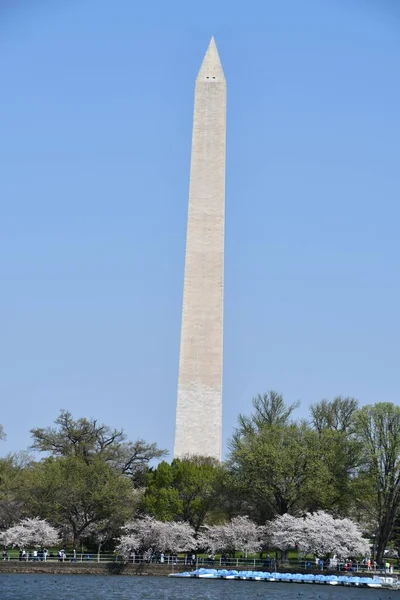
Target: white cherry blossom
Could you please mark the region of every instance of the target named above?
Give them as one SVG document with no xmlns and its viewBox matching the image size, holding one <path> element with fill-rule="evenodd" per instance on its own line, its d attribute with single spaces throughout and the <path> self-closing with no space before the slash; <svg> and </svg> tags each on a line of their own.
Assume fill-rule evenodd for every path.
<svg viewBox="0 0 400 600">
<path fill-rule="evenodd" d="M 11 547 L 15 547 L 24 548 L 33 547 L 56 546 L 60 541 L 58 531 L 43 519 L 36 518 L 26 518 L 22 520 L 17 524 L 9 528 L 0 534 L 0 541 L 4 546 Z"/>
</svg>

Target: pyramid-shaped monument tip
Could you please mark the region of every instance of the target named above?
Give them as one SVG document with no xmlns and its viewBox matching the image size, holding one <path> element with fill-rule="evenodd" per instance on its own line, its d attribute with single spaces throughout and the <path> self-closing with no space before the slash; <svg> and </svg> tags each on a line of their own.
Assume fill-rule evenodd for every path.
<svg viewBox="0 0 400 600">
<path fill-rule="evenodd" d="M 197 81 L 205 81 L 210 83 L 214 82 L 218 82 L 225 81 L 224 73 L 222 67 L 217 48 L 214 37 L 212 36 L 202 63 L 200 70 L 198 74 Z"/>
</svg>

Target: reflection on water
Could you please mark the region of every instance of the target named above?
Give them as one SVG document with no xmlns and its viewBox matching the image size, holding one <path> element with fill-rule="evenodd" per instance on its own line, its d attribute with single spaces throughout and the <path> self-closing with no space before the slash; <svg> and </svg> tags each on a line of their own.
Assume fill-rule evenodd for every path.
<svg viewBox="0 0 400 600">
<path fill-rule="evenodd" d="M 181 580 L 162 577 L 104 576 L 32 574 L 0 574 L 0 600 L 7 600 L 168 600 L 318 600 L 394 600 L 398 593 L 387 590 L 379 590 L 297 584 L 239 581 Z"/>
</svg>

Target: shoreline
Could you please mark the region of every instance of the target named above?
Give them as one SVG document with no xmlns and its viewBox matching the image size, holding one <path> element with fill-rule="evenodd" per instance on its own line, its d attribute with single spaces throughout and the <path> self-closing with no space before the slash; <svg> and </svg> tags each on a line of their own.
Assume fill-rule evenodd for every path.
<svg viewBox="0 0 400 600">
<path fill-rule="evenodd" d="M 78 562 L 74 563 L 70 562 L 34 562 L 4 561 L 0 563 L 0 574 L 5 573 L 38 574 L 45 574 L 54 575 L 58 574 L 71 575 L 117 575 L 140 576 L 161 576 L 166 577 L 172 573 L 177 573 L 183 570 L 179 566 L 163 565 L 142 563 L 134 564 L 126 564 L 118 562 L 105 562 L 101 563 L 93 562 Z"/>
<path fill-rule="evenodd" d="M 23 562 L 22 561 L 0 561 L 0 574 L 5 573 L 64 575 L 114 575 L 137 576 L 167 577 L 171 574 L 181 573 L 187 569 L 187 565 L 177 565 L 153 563 L 138 563 L 138 564 L 115 562 L 78 562 L 74 563 L 70 562 L 35 562 L 31 561 Z M 374 573 L 368 572 L 359 572 L 352 575 L 356 576 L 373 577 Z M 278 572 L 289 572 L 293 573 L 293 569 L 280 568 Z M 321 572 L 312 570 L 308 571 L 300 570 L 300 573 L 319 573 Z M 329 572 L 332 574 L 343 575 L 343 572 Z M 239 568 L 237 570 L 248 570 L 249 567 Z M 254 571 L 264 570 L 261 568 L 255 568 Z"/>
</svg>

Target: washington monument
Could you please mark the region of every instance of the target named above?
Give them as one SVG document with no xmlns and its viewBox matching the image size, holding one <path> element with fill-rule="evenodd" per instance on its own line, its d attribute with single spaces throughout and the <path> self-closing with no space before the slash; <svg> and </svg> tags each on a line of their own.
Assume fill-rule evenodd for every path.
<svg viewBox="0 0 400 600">
<path fill-rule="evenodd" d="M 175 439 L 174 456 L 201 455 L 221 460 L 222 408 L 223 295 L 224 259 L 225 152 L 226 140 L 226 82 L 214 39 L 212 37 L 197 77 L 195 87 L 193 126 L 184 284 Z"/>
</svg>

